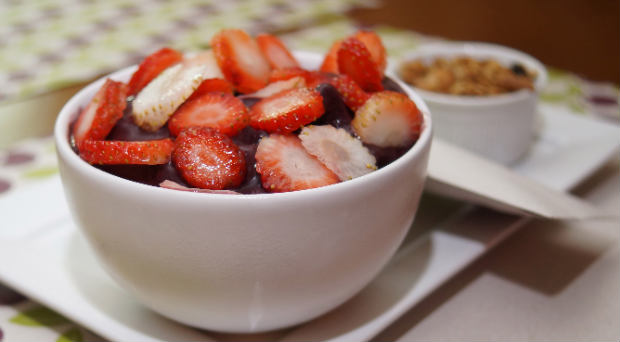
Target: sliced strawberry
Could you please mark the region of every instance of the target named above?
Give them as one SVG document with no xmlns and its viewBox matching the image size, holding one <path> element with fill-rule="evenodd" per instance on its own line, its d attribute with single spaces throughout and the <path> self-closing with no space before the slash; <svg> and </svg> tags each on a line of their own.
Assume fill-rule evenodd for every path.
<svg viewBox="0 0 620 342">
<path fill-rule="evenodd" d="M 339 72 L 350 76 L 363 90 L 371 92 L 383 90 L 382 81 L 382 74 L 377 66 L 372 59 L 370 53 L 363 43 L 354 37 L 349 37 L 343 41 L 338 51 L 338 64 Z"/>
<path fill-rule="evenodd" d="M 186 102 L 180 107 L 170 119 L 168 123 L 168 127 L 172 135 L 177 136 L 184 130 L 193 126 L 211 127 L 226 135 L 233 136 L 249 124 L 249 115 L 247 109 L 241 100 L 234 96 L 226 93 L 206 93 Z"/>
<path fill-rule="evenodd" d="M 243 95 L 244 97 L 261 98 L 265 98 L 287 90 L 305 87 L 306 85 L 306 81 L 302 76 L 297 76 L 289 79 L 278 81 L 273 82 L 269 84 L 265 87 L 251 94 Z"/>
<path fill-rule="evenodd" d="M 406 146 L 414 142 L 419 136 L 421 129 L 423 119 L 422 115 L 414 102 L 405 95 L 397 92 L 389 91 L 375 92 L 356 112 L 351 124 L 355 132 L 363 142 L 381 147 L 399 147 Z"/>
<path fill-rule="evenodd" d="M 355 111 L 366 102 L 370 95 L 363 90 L 353 79 L 346 75 L 339 75 L 329 80 L 330 85 L 331 84 L 338 90 L 347 106 L 354 111 Z"/>
<path fill-rule="evenodd" d="M 356 38 L 364 44 L 368 50 L 374 63 L 378 66 L 380 73 L 383 74 L 387 66 L 387 53 L 382 41 L 380 37 L 376 33 L 372 31 L 360 30 L 355 33 L 354 36 Z"/>
<path fill-rule="evenodd" d="M 319 92 L 313 89 L 307 88 L 299 88 L 282 92 L 271 96 L 260 101 L 252 107 L 250 114 L 250 124 L 253 128 L 259 129 L 272 133 L 290 133 L 320 117 L 324 112 L 323 99 Z"/>
<path fill-rule="evenodd" d="M 288 68 L 276 69 L 272 70 L 270 74 L 269 81 L 270 83 L 283 80 L 287 80 L 291 78 L 297 77 L 301 77 L 305 78 L 309 77 L 310 71 L 297 67 L 291 67 L 293 68 Z"/>
<path fill-rule="evenodd" d="M 172 153 L 172 161 L 176 168 L 187 183 L 195 187 L 206 189 L 219 190 L 236 187 L 244 181 L 246 172 L 246 167 L 243 153 L 233 142 L 229 137 L 209 127 L 192 127 L 181 132 L 176 140 L 176 145 Z"/>
<path fill-rule="evenodd" d="M 222 78 L 210 78 L 204 80 L 186 101 L 189 101 L 204 94 L 214 92 L 219 92 L 234 95 L 234 89 L 232 84 L 226 80 Z"/>
<path fill-rule="evenodd" d="M 342 40 L 338 40 L 333 43 L 325 57 L 319 70 L 322 72 L 337 73 L 339 72 L 338 61 L 338 52 L 341 46 Z"/>
<path fill-rule="evenodd" d="M 204 79 L 217 78 L 223 78 L 212 51 L 207 51 L 185 59 L 181 62 L 165 70 L 145 87 L 136 97 L 132 104 L 132 115 L 135 123 L 145 130 L 154 131 L 165 125 L 169 118 L 182 103 L 197 89 Z"/>
<path fill-rule="evenodd" d="M 79 150 L 84 141 L 89 140 L 101 140 L 105 138 L 112 129 L 118 120 L 122 118 L 124 110 L 126 106 L 127 86 L 122 83 L 107 79 L 84 110 L 82 110 L 73 128 L 73 134 L 76 145 Z"/>
<path fill-rule="evenodd" d="M 228 190 L 216 190 L 196 188 L 192 188 L 186 187 L 180 184 L 170 180 L 165 180 L 159 184 L 160 187 L 170 189 L 184 191 L 200 193 L 206 193 L 227 194 L 231 194 L 236 195 L 240 193 L 234 191 Z"/>
<path fill-rule="evenodd" d="M 299 67 L 299 64 L 291 53 L 280 39 L 275 36 L 268 34 L 260 34 L 255 38 L 263 54 L 273 69 L 281 69 L 286 68 Z"/>
<path fill-rule="evenodd" d="M 227 29 L 219 32 L 212 38 L 211 43 L 218 63 L 226 79 L 232 83 L 240 93 L 250 93 L 258 90 L 264 87 L 269 79 L 270 67 L 268 63 L 255 40 L 242 30 L 236 29 Z"/>
<path fill-rule="evenodd" d="M 171 153 L 175 143 L 171 139 L 167 138 L 166 139 L 147 141 L 120 141 L 98 140 L 90 140 L 84 141 L 80 150 L 80 157 L 91 164 L 130 164 L 151 165 L 166 164 L 170 159 Z"/>
<path fill-rule="evenodd" d="M 285 135 L 273 134 L 269 136 L 261 139 L 258 145 L 256 153 L 256 172 L 261 175 L 262 186 L 267 190 L 271 192 L 283 192 L 309 189 L 336 183 L 339 181 L 337 176 L 314 157 L 307 153 L 298 137 L 291 135 Z"/>
<path fill-rule="evenodd" d="M 170 48 L 162 48 L 144 59 L 132 76 L 128 84 L 129 89 L 127 94 L 130 96 L 138 93 L 151 81 L 165 69 L 181 61 L 184 56 L 179 52 Z"/>
<path fill-rule="evenodd" d="M 361 141 L 350 135 L 346 130 L 328 125 L 319 126 L 311 125 L 303 128 L 299 137 L 303 145 L 307 152 L 315 157 L 338 176 L 341 181 L 349 180 L 371 172 L 377 169 L 375 157 L 362 145 Z"/>
<path fill-rule="evenodd" d="M 319 83 L 327 83 L 335 74 L 320 72 L 322 71 L 310 71 L 300 68 L 287 68 L 285 69 L 278 69 L 272 70 L 270 77 L 270 83 L 278 81 L 287 80 L 296 77 L 303 77 L 308 87 L 312 88 L 316 87 Z"/>
</svg>

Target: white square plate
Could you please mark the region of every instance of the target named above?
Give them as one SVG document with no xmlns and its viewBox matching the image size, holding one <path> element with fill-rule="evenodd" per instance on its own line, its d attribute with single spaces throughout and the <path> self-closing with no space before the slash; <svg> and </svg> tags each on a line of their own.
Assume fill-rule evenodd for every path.
<svg viewBox="0 0 620 342">
<path fill-rule="evenodd" d="M 392 261 L 373 282 L 355 297 L 337 309 L 317 319 L 293 328 L 268 334 L 236 336 L 198 330 L 173 322 L 145 308 L 116 285 L 99 266 L 71 220 L 59 178 L 54 177 L 0 198 L 0 215 L 2 222 L 0 233 L 0 278 L 4 283 L 110 340 L 153 341 L 273 340 L 282 341 L 305 340 L 346 341 L 367 341 L 384 329 L 453 275 L 481 256 L 529 220 L 502 214 L 446 199 L 425 195 L 412 230 Z M 561 107 L 542 105 L 540 109 L 542 125 L 539 136 L 530 153 L 514 170 L 557 189 L 569 190 L 583 180 L 619 151 L 620 141 L 620 127 L 574 115 Z"/>
</svg>

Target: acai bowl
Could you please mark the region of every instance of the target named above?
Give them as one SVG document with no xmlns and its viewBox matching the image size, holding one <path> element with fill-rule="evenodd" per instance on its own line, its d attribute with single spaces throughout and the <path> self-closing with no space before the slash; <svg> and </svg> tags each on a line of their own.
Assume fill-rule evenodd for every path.
<svg viewBox="0 0 620 342">
<path fill-rule="evenodd" d="M 225 332 L 257 332 L 283 328 L 304 322 L 331 310 L 356 294 L 374 278 L 395 252 L 413 221 L 424 184 L 431 141 L 432 124 L 428 109 L 419 96 L 401 82 L 395 81 L 419 109 L 423 121 L 416 142 L 393 161 L 377 170 L 352 179 L 310 189 L 277 193 L 234 194 L 223 191 L 192 191 L 193 187 L 183 187 L 183 191 L 150 185 L 120 177 L 88 163 L 75 151 L 70 138 L 77 117 L 108 79 L 120 82 L 128 82 L 137 67 L 130 67 L 114 73 L 89 85 L 73 97 L 62 109 L 55 126 L 55 137 L 61 177 L 72 215 L 104 268 L 124 288 L 146 306 L 169 318 L 194 327 Z M 297 51 L 294 56 L 302 68 L 312 70 L 319 68 L 324 56 Z"/>
</svg>

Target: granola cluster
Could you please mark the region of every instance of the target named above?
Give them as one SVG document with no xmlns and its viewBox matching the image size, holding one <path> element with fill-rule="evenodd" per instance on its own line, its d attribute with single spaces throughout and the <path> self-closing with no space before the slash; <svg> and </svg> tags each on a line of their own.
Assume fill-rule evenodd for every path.
<svg viewBox="0 0 620 342">
<path fill-rule="evenodd" d="M 402 79 L 406 82 L 416 87 L 430 91 L 456 95 L 472 95 L 476 96 L 502 94 L 524 89 L 533 90 L 533 84 L 536 77 L 535 72 L 526 69 L 519 64 L 514 64 L 509 68 L 492 59 L 478 60 L 464 56 L 460 56 L 451 59 L 437 58 L 429 64 L 421 60 L 413 60 L 402 63 L 399 71 Z"/>
</svg>

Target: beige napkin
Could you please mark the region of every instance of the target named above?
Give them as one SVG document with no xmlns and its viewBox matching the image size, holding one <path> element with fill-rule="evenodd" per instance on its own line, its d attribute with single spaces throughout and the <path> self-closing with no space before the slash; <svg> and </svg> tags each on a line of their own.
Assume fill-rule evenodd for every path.
<svg viewBox="0 0 620 342">
<path fill-rule="evenodd" d="M 548 187 L 519 174 L 501 165 L 434 137 L 429 163 L 428 172 L 427 190 L 442 195 L 470 202 L 504 212 L 515 214 L 562 220 L 577 219 L 589 219 L 615 217 L 619 215 L 606 212 L 572 195 Z"/>
</svg>

